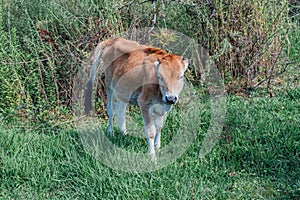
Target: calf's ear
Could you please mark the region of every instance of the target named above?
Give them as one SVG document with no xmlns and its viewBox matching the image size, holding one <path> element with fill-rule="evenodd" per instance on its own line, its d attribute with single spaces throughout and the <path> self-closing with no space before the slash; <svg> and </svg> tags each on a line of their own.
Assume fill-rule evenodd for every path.
<svg viewBox="0 0 300 200">
<path fill-rule="evenodd" d="M 182 62 L 183 60 L 184 66 L 184 71 L 186 71 L 189 65 L 189 63 L 188 59 L 183 57 Z"/>
</svg>

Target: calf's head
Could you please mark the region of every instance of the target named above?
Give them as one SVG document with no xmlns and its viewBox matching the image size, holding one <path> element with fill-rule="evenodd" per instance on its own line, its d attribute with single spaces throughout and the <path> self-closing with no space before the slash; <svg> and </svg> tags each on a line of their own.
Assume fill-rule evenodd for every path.
<svg viewBox="0 0 300 200">
<path fill-rule="evenodd" d="M 154 66 L 160 89 L 162 96 L 162 101 L 167 104 L 175 104 L 178 100 L 179 95 L 183 88 L 184 80 L 184 73 L 186 70 L 189 64 L 188 63 L 188 59 L 184 58 L 181 56 L 176 55 L 172 54 L 170 56 L 170 54 L 154 62 Z"/>
</svg>

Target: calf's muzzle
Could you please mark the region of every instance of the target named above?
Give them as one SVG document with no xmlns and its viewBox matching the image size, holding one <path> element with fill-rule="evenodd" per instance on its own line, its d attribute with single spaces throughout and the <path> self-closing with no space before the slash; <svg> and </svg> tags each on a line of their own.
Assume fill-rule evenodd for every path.
<svg viewBox="0 0 300 200">
<path fill-rule="evenodd" d="M 168 95 L 167 97 L 166 95 L 166 102 L 169 104 L 175 104 L 176 103 L 178 98 L 176 96 L 172 95 Z"/>
</svg>

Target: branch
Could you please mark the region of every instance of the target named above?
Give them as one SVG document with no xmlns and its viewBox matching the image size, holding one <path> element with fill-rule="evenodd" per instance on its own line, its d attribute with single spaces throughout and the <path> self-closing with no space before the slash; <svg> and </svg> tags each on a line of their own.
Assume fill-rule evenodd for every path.
<svg viewBox="0 0 300 200">
<path fill-rule="evenodd" d="M 263 83 L 268 80 L 273 79 L 271 78 L 277 77 L 281 75 L 286 72 L 287 69 L 290 64 L 291 63 L 287 63 L 282 71 L 277 73 L 278 74 L 272 75 L 271 75 L 267 77 L 260 81 L 256 84 L 255 85 L 248 88 L 250 90 L 254 90 L 258 87 Z"/>
<path fill-rule="evenodd" d="M 149 33 L 154 29 L 157 21 L 157 8 L 156 10 L 155 0 L 152 0 L 153 10 L 154 15 L 153 18 L 152 22 L 152 26 L 150 30 L 147 32 Z"/>
<path fill-rule="evenodd" d="M 164 24 L 165 29 L 167 29 L 166 19 L 165 8 L 165 2 L 164 1 L 166 0 L 161 0 L 162 8 L 163 15 L 162 16 Z"/>
</svg>

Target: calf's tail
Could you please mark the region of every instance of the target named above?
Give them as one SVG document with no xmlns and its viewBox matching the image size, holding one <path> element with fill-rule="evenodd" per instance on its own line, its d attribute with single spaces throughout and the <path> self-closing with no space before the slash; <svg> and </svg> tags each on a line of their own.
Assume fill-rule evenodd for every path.
<svg viewBox="0 0 300 200">
<path fill-rule="evenodd" d="M 90 112 L 92 108 L 92 99 L 93 87 L 96 75 L 97 69 L 99 65 L 99 62 L 102 56 L 103 52 L 105 48 L 111 45 L 115 42 L 115 39 L 110 39 L 99 43 L 89 59 L 89 63 L 92 63 L 92 67 L 89 78 L 86 84 L 85 90 L 84 101 L 84 105 L 85 113 L 87 116 Z"/>
</svg>

